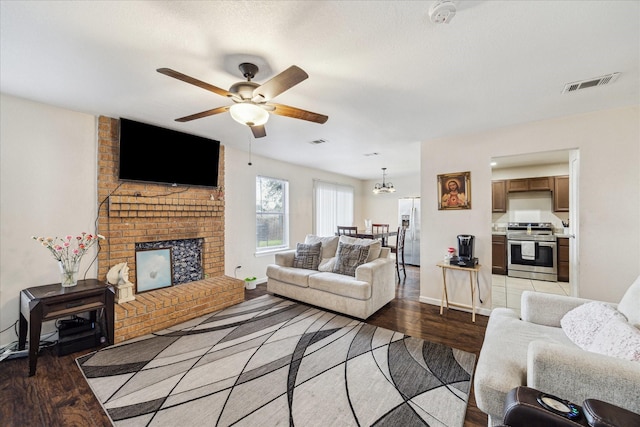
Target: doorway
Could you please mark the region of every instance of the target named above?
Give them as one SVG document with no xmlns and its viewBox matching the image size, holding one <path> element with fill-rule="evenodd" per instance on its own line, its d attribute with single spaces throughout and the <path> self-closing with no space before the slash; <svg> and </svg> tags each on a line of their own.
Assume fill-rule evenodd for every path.
<svg viewBox="0 0 640 427">
<path fill-rule="evenodd" d="M 492 158 L 492 182 L 502 183 L 491 187 L 495 190 L 504 188 L 504 205 L 492 203 L 492 217 L 493 257 L 500 256 L 504 259 L 504 269 L 500 261 L 493 262 L 492 286 L 492 308 L 501 307 L 511 308 L 519 312 L 521 295 L 524 290 L 565 295 L 577 295 L 577 268 L 578 262 L 576 245 L 578 201 L 579 157 L 579 150 L 558 150 Z M 509 257 L 508 244 L 509 225 L 514 223 L 525 223 L 550 224 L 558 249 L 558 257 L 554 260 L 562 272 L 557 280 L 549 279 L 541 280 L 537 277 L 517 277 L 514 271 L 510 276 L 507 266 Z"/>
</svg>

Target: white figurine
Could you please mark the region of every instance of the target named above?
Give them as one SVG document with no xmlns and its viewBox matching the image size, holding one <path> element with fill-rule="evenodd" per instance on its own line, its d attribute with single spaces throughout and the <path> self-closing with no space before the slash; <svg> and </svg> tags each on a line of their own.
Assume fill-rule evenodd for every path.
<svg viewBox="0 0 640 427">
<path fill-rule="evenodd" d="M 128 277 L 129 269 L 126 262 L 122 262 L 112 267 L 107 274 L 107 282 L 116 287 L 117 293 L 116 298 L 116 302 L 119 303 L 135 300 L 133 293 L 133 283 L 130 282 Z"/>
</svg>

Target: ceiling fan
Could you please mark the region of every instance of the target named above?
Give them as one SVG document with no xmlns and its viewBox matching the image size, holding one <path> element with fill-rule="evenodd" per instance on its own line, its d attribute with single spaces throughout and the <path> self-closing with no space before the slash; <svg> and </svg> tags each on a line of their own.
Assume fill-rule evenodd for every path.
<svg viewBox="0 0 640 427">
<path fill-rule="evenodd" d="M 286 105 L 269 102 L 275 97 L 301 82 L 309 77 L 305 71 L 294 65 L 260 85 L 252 81 L 259 70 L 257 66 L 251 63 L 240 63 L 239 69 L 247 80 L 233 84 L 228 91 L 199 80 L 168 68 L 158 68 L 158 72 L 231 99 L 234 103 L 233 105 L 220 107 L 176 119 L 179 122 L 185 122 L 229 111 L 233 119 L 240 123 L 250 127 L 255 138 L 267 136 L 264 126 L 269 117 L 269 113 L 322 124 L 328 120 L 328 116 L 315 113 Z"/>
</svg>

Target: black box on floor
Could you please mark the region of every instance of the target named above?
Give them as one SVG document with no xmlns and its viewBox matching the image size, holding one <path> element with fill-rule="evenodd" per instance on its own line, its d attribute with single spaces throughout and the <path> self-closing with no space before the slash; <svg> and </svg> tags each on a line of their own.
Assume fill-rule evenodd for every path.
<svg viewBox="0 0 640 427">
<path fill-rule="evenodd" d="M 91 320 L 79 317 L 72 319 L 68 319 L 60 321 L 58 328 L 58 332 L 60 338 L 73 336 L 79 333 L 91 330 L 96 326 Z"/>
<path fill-rule="evenodd" d="M 93 327 L 88 330 L 75 334 L 64 337 L 60 336 L 59 340 L 56 346 L 57 348 L 57 356 L 63 356 L 78 351 L 97 347 L 100 343 L 101 334 L 98 328 Z"/>
</svg>

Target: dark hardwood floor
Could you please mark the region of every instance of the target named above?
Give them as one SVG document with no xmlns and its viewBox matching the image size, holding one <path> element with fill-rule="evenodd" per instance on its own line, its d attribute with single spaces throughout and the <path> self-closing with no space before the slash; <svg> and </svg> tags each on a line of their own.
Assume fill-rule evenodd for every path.
<svg viewBox="0 0 640 427">
<path fill-rule="evenodd" d="M 0 425 L 7 427 L 41 426 L 46 427 L 65 426 L 111 426 L 110 422 L 83 377 L 75 362 L 76 358 L 92 351 L 86 350 L 57 358 L 53 349 L 42 349 L 39 357 L 36 376 L 28 377 L 28 358 L 0 361 Z M 397 298 L 368 319 L 368 323 L 434 342 L 440 343 L 479 355 L 488 318 L 477 314 L 475 324 L 471 322 L 470 313 L 453 310 L 446 311 L 443 316 L 439 316 L 439 307 L 419 302 L 419 268 L 408 266 L 406 283 L 397 286 Z M 464 423 L 464 427 L 487 426 L 487 418 L 476 406 L 472 390 Z M 246 300 L 266 294 L 266 285 L 258 285 L 255 290 L 246 291 Z"/>
</svg>

